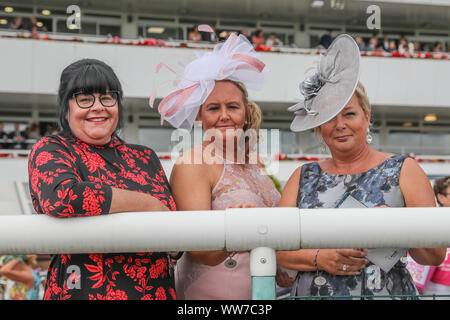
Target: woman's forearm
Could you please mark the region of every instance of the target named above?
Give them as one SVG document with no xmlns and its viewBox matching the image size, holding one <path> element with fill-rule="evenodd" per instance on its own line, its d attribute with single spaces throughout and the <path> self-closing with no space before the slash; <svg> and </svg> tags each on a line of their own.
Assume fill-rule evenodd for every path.
<svg viewBox="0 0 450 320">
<path fill-rule="evenodd" d="M 315 271 L 316 267 L 314 264 L 314 259 L 316 255 L 317 250 L 313 249 L 303 249 L 296 251 L 277 251 L 277 264 L 289 269 L 295 270 L 306 271 Z"/>
<path fill-rule="evenodd" d="M 14 258 L 3 265 L 0 269 L 0 275 L 5 275 L 6 277 L 8 273 L 16 267 L 16 265 L 20 263 L 20 258 Z"/>
<path fill-rule="evenodd" d="M 31 289 L 33 287 L 34 283 L 34 276 L 29 272 L 30 271 L 17 269 L 16 266 L 20 263 L 20 259 L 18 258 L 14 258 L 16 259 L 11 260 L 5 264 L 1 269 L 0 267 L 0 275 L 12 281 L 14 281 L 22 283 L 27 289 Z"/>
<path fill-rule="evenodd" d="M 168 207 L 164 205 L 161 201 L 152 196 L 148 194 L 132 191 L 119 189 L 117 188 L 112 188 L 112 197 L 110 209 L 109 213 L 129 212 L 152 211 L 169 211 Z"/>
<path fill-rule="evenodd" d="M 444 261 L 446 253 L 446 248 L 411 248 L 413 249 L 409 249 L 409 253 L 414 260 L 419 264 L 424 265 L 432 265 L 436 266 L 441 264 Z"/>
</svg>

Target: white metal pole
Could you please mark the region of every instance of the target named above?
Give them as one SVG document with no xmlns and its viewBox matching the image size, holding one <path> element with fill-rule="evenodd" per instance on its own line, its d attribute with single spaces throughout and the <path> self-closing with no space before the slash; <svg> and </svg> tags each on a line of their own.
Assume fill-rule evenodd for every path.
<svg viewBox="0 0 450 320">
<path fill-rule="evenodd" d="M 301 248 L 387 248 L 391 247 L 402 248 L 437 248 L 450 247 L 450 208 L 428 208 L 381 208 L 359 209 L 321 209 L 301 210 Z"/>
<path fill-rule="evenodd" d="M 210 250 L 248 251 L 260 247 L 267 247 L 277 250 L 294 250 L 302 248 L 366 248 L 401 247 L 405 248 L 428 247 L 450 247 L 450 210 L 446 208 L 383 208 L 361 209 L 310 209 L 284 208 L 248 208 L 244 209 L 228 209 L 224 211 L 204 211 L 123 213 L 100 216 L 65 219 L 58 219 L 42 215 L 6 216 L 0 217 L 0 254 L 32 254 L 116 252 L 169 251 Z"/>
<path fill-rule="evenodd" d="M 250 273 L 252 277 L 252 300 L 274 300 L 276 296 L 276 285 L 275 279 L 277 266 L 276 259 L 276 254 L 274 249 L 265 247 L 258 247 L 250 251 Z"/>
</svg>

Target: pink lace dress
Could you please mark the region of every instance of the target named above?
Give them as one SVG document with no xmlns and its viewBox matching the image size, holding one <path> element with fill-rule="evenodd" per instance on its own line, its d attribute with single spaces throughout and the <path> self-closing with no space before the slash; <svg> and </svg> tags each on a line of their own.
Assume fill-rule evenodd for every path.
<svg viewBox="0 0 450 320">
<path fill-rule="evenodd" d="M 251 277 L 249 267 L 249 252 L 238 252 L 231 258 L 238 263 L 232 268 L 225 267 L 226 260 L 216 266 L 210 266 L 194 263 L 186 252 L 176 265 L 176 291 L 178 299 L 195 300 L 251 300 Z M 220 178 L 212 192 L 212 210 L 222 210 L 232 205 L 239 204 L 251 204 L 257 207 L 276 207 L 280 199 L 280 194 L 275 187 L 271 179 L 257 165 L 245 164 L 225 164 Z"/>
</svg>

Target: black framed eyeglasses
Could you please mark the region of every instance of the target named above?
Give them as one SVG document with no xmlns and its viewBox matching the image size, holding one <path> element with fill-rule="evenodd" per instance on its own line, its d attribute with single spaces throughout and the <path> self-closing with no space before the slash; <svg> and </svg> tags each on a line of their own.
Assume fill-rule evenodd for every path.
<svg viewBox="0 0 450 320">
<path fill-rule="evenodd" d="M 94 94 L 89 94 L 81 92 L 77 92 L 79 93 L 74 93 L 73 96 L 77 104 L 80 108 L 86 109 L 90 108 L 94 105 L 96 97 Z M 107 93 L 99 95 L 98 97 L 101 104 L 105 107 L 112 107 L 116 105 L 118 100 L 119 95 L 119 91 L 108 91 Z"/>
</svg>

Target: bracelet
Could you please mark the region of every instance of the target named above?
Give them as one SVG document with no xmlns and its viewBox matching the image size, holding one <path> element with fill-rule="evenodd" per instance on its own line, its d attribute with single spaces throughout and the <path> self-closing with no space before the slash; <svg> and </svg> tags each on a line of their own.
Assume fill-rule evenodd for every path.
<svg viewBox="0 0 450 320">
<path fill-rule="evenodd" d="M 316 269 L 316 271 L 320 270 L 318 268 L 317 261 L 317 257 L 319 253 L 320 249 L 317 249 L 317 250 L 314 257 L 314 266 Z"/>
</svg>

